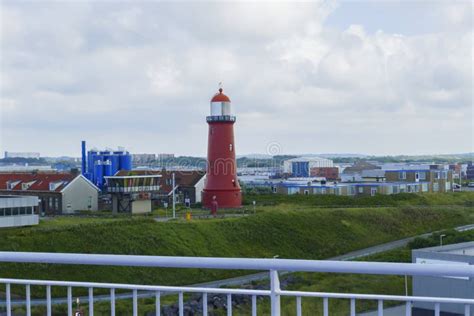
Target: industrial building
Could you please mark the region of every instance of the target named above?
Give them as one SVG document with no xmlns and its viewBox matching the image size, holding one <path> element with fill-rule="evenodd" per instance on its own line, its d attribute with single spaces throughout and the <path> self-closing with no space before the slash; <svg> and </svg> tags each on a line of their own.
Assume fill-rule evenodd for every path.
<svg viewBox="0 0 474 316">
<path fill-rule="evenodd" d="M 120 171 L 115 175 L 111 177 L 106 177 L 106 192 L 112 195 L 113 207 L 114 212 L 128 212 L 132 213 L 147 212 L 155 207 L 160 207 L 165 203 L 172 204 L 173 179 L 173 173 L 175 176 L 175 193 L 176 203 L 183 203 L 187 200 L 190 204 L 201 203 L 202 193 L 204 189 L 205 179 L 205 173 L 203 170 L 183 171 L 168 171 L 164 170 L 148 170 Z"/>
<path fill-rule="evenodd" d="M 106 192 L 112 196 L 112 213 L 129 213 L 133 214 L 148 213 L 152 211 L 152 194 L 159 191 L 159 182 L 161 175 L 145 174 L 140 174 L 123 170 L 112 176 L 105 176 L 106 184 Z"/>
<path fill-rule="evenodd" d="M 24 196 L 4 195 L 0 195 L 0 228 L 11 227 L 29 226 L 38 225 L 39 221 L 38 211 L 39 199 L 35 196 Z"/>
<path fill-rule="evenodd" d="M 466 277 L 455 277 L 447 275 L 442 277 L 422 276 L 413 276 L 413 296 L 444 297 L 474 299 L 474 279 Z M 419 264 L 434 264 L 457 265 L 465 266 L 474 265 L 474 242 L 467 242 L 463 243 L 412 250 L 412 262 Z M 464 306 L 460 304 L 440 304 L 440 309 L 441 315 L 449 316 L 468 315 L 474 315 L 474 309 L 471 308 L 470 314 L 465 314 Z M 414 302 L 412 315 L 417 316 L 424 316 L 433 315 L 434 310 L 433 303 Z"/>
<path fill-rule="evenodd" d="M 132 170 L 132 155 L 122 147 L 115 151 L 111 150 L 99 151 L 95 149 L 89 150 L 86 156 L 86 142 L 82 140 L 82 175 L 91 181 L 95 185 L 103 191 L 105 182 L 104 179 L 105 176 L 113 176 L 120 170 Z"/>
<path fill-rule="evenodd" d="M 39 213 L 48 215 L 71 214 L 80 210 L 89 210 L 94 211 L 98 209 L 98 196 L 99 192 L 98 188 L 82 175 L 67 173 L 46 172 L 42 173 L 38 172 L 31 172 L 29 173 L 0 173 L 0 194 L 20 196 L 36 196 L 39 200 Z"/>
<path fill-rule="evenodd" d="M 314 174 L 318 169 L 315 168 L 330 168 L 334 167 L 333 161 L 325 158 L 317 157 L 299 157 L 284 161 L 283 168 L 285 173 L 290 174 L 294 177 L 309 177 L 313 171 Z"/>
<path fill-rule="evenodd" d="M 145 153 L 141 154 L 132 154 L 132 160 L 135 165 L 138 164 L 142 164 L 154 162 L 156 159 L 156 154 L 150 154 Z"/>
<path fill-rule="evenodd" d="M 314 168 L 310 168 L 310 177 L 323 177 L 328 180 L 334 181 L 339 179 L 339 168 L 335 167 L 312 167 Z"/>
</svg>

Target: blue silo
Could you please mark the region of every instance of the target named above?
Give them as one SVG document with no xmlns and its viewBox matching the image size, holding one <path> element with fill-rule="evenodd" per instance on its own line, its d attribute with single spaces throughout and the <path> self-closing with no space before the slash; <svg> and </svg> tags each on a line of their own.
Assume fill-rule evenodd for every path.
<svg viewBox="0 0 474 316">
<path fill-rule="evenodd" d="M 106 160 L 103 165 L 104 175 L 107 176 L 111 176 L 113 175 L 112 168 L 112 164 L 111 160 Z"/>
<path fill-rule="evenodd" d="M 97 160 L 95 163 L 94 168 L 95 172 L 94 173 L 95 178 L 95 182 L 94 182 L 97 186 L 98 187 L 102 189 L 103 185 L 103 164 L 101 160 Z"/>
<path fill-rule="evenodd" d="M 97 151 L 93 150 L 89 150 L 87 156 L 87 171 L 91 177 L 90 180 L 94 179 L 93 178 L 94 170 L 94 156 L 97 155 Z"/>
<path fill-rule="evenodd" d="M 112 175 L 115 175 L 119 170 L 120 164 L 119 160 L 119 156 L 115 154 L 114 154 L 110 156 L 111 163 Z"/>
<path fill-rule="evenodd" d="M 132 170 L 132 157 L 128 152 L 124 152 L 124 154 L 119 156 L 120 164 L 120 170 Z"/>
</svg>

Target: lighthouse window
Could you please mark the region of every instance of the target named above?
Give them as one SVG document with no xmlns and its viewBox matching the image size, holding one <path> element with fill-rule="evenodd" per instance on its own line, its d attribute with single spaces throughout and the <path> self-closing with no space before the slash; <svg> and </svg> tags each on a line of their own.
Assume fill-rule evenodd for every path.
<svg viewBox="0 0 474 316">
<path fill-rule="evenodd" d="M 229 150 L 232 151 L 233 151 L 233 144 L 230 144 L 229 146 Z"/>
</svg>

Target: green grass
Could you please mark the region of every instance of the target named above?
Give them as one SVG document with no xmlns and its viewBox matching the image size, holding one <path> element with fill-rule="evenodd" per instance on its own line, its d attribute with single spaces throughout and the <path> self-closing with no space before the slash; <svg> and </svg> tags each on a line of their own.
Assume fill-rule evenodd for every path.
<svg viewBox="0 0 474 316">
<path fill-rule="evenodd" d="M 192 220 L 188 222 L 181 219 L 167 222 L 155 222 L 151 216 L 114 216 L 106 213 L 91 217 L 60 217 L 45 221 L 35 227 L 0 230 L 0 251 L 60 252 L 147 255 L 236 257 L 249 257 L 270 258 L 277 254 L 282 258 L 323 259 L 382 243 L 406 237 L 474 222 L 473 193 L 455 193 L 457 194 L 422 195 L 410 194 L 361 198 L 334 196 L 248 196 L 245 202 L 257 200 L 257 214 L 238 218 Z M 231 271 L 187 269 L 168 269 L 29 264 L 0 264 L 0 277 L 121 283 L 175 285 L 191 284 L 247 274 L 253 271 Z M 358 291 L 357 284 L 364 286 L 363 279 L 344 279 L 345 276 L 332 276 L 321 279 L 312 279 L 309 275 L 303 275 L 309 284 L 324 287 L 337 284 L 344 288 L 334 288 L 339 291 Z M 378 292 L 389 294 L 400 289 L 400 279 L 385 281 L 376 278 L 371 280 L 381 288 L 372 288 Z M 34 297 L 44 297 L 44 288 L 32 287 Z M 65 289 L 53 287 L 53 296 L 65 296 Z M 20 287 L 13 287 L 13 292 L 23 295 L 24 289 Z M 77 289 L 74 295 L 86 295 L 85 289 Z M 320 304 L 309 300 L 304 300 L 304 304 Z M 253 209 L 247 205 L 243 209 Z M 387 205 L 382 208 L 375 205 Z"/>
<path fill-rule="evenodd" d="M 449 206 L 453 205 L 464 206 L 474 206 L 474 194 L 471 192 L 451 192 L 449 193 L 431 193 L 415 194 L 409 193 L 389 195 L 363 196 L 356 196 L 318 195 L 301 195 L 297 194 L 293 195 L 273 194 L 254 194 L 244 195 L 243 201 L 244 205 L 251 205 L 254 200 L 260 205 L 296 204 L 301 205 L 306 205 L 324 207 L 362 207 L 385 206 Z"/>
</svg>

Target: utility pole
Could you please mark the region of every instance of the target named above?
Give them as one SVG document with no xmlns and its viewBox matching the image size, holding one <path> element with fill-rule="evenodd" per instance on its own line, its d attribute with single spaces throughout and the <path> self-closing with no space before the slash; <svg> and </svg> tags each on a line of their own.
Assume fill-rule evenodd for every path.
<svg viewBox="0 0 474 316">
<path fill-rule="evenodd" d="M 175 174 L 173 171 L 172 176 L 172 200 L 173 215 L 173 219 L 177 218 L 176 217 L 176 208 L 175 201 L 176 203 L 175 194 Z"/>
<path fill-rule="evenodd" d="M 440 246 L 443 246 L 443 237 L 447 236 L 445 234 L 441 234 L 443 235 L 440 235 Z"/>
</svg>

